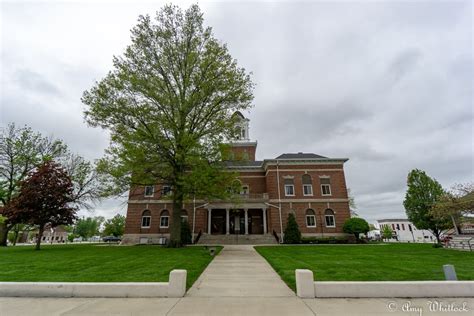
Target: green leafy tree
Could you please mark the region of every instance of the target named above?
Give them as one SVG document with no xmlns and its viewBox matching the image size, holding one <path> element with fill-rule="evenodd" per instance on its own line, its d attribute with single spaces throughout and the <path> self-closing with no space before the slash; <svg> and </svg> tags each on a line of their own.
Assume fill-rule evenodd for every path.
<svg viewBox="0 0 474 316">
<path fill-rule="evenodd" d="M 62 157 L 67 153 L 67 147 L 62 141 L 54 139 L 50 137 L 45 137 L 28 127 L 17 127 L 12 122 L 4 129 L 0 130 L 0 207 L 4 208 L 2 215 L 3 219 L 0 223 L 0 246 L 6 246 L 8 233 L 18 222 L 13 221 L 12 214 L 7 210 L 11 209 L 10 204 L 20 191 L 20 183 L 27 177 L 28 173 L 32 171 L 39 165 L 45 161 Z"/>
<path fill-rule="evenodd" d="M 100 228 L 105 219 L 102 217 L 86 217 L 88 218 L 79 219 L 76 223 L 75 230 L 75 234 L 86 239 L 88 239 L 99 234 Z"/>
<path fill-rule="evenodd" d="M 72 198 L 75 205 L 80 207 L 91 208 L 94 202 L 98 201 L 101 195 L 103 188 L 101 185 L 100 176 L 93 165 L 80 156 L 69 152 L 66 145 L 60 140 L 54 139 L 51 137 L 45 137 L 28 127 L 17 128 L 12 122 L 5 129 L 0 132 L 0 206 L 8 210 L 8 205 L 18 194 L 20 190 L 19 184 L 24 180 L 27 175 L 38 166 L 47 161 L 53 160 L 64 168 L 72 180 L 73 186 L 73 193 Z M 6 210 L 3 214 L 3 220 L 0 224 L 0 246 L 6 246 L 6 236 L 11 229 L 16 225 L 21 224 L 13 221 L 9 213 Z"/>
<path fill-rule="evenodd" d="M 111 176 L 103 181 L 109 195 L 120 194 L 127 191 L 131 186 L 164 183 L 172 187 L 173 212 L 170 227 L 170 246 L 181 246 L 181 223 L 180 214 L 184 201 L 195 194 L 196 186 L 188 186 L 189 182 L 199 182 L 214 187 L 213 192 L 224 196 L 229 185 L 223 185 L 232 176 L 223 172 L 222 155 L 222 145 L 235 134 L 235 118 L 231 115 L 236 111 L 251 108 L 253 84 L 243 68 L 239 68 L 226 47 L 213 36 L 211 28 L 204 26 L 203 16 L 197 4 L 183 12 L 178 6 L 167 5 L 157 13 L 156 17 L 140 16 L 138 24 L 132 29 L 132 43 L 127 47 L 123 56 L 113 58 L 114 70 L 83 95 L 82 101 L 86 104 L 85 118 L 89 125 L 109 129 L 111 136 L 111 145 L 98 165 L 102 174 Z M 197 173 L 201 176 L 200 181 L 188 181 L 191 177 L 195 180 Z"/>
<path fill-rule="evenodd" d="M 370 230 L 369 225 L 367 221 L 361 218 L 354 217 L 345 221 L 343 228 L 344 233 L 353 234 L 355 237 L 357 242 L 359 242 L 359 238 L 360 234 L 365 234 Z"/>
<path fill-rule="evenodd" d="M 192 242 L 192 235 L 188 220 L 184 220 L 182 221 L 181 234 L 181 240 L 183 244 L 191 244 Z"/>
<path fill-rule="evenodd" d="M 296 221 L 294 214 L 290 213 L 288 215 L 286 229 L 285 227 L 284 234 L 284 243 L 289 244 L 299 244 L 301 241 L 301 233 L 299 229 L 299 227 Z"/>
<path fill-rule="evenodd" d="M 62 167 L 51 160 L 44 163 L 34 171 L 30 172 L 27 178 L 21 182 L 19 195 L 14 198 L 9 206 L 12 213 L 12 220 L 38 226 L 39 230 L 36 246 L 36 250 L 40 250 L 40 246 L 45 226 L 48 224 L 54 227 L 65 224 L 72 224 L 75 219 L 76 208 L 73 206 L 73 185 L 70 178 Z"/>
<path fill-rule="evenodd" d="M 451 225 L 449 217 L 436 218 L 431 212 L 433 207 L 441 198 L 444 192 L 442 187 L 436 180 L 431 178 L 422 170 L 414 169 L 408 175 L 407 183 L 408 187 L 403 204 L 405 208 L 408 219 L 419 229 L 430 230 L 435 236 L 439 244 L 440 242 L 440 235 L 442 231 L 450 227 Z"/>
<path fill-rule="evenodd" d="M 461 223 L 464 219 L 468 219 L 474 215 L 474 183 L 466 183 L 464 184 L 457 184 L 449 190 L 446 190 L 435 204 L 431 210 L 431 214 L 438 220 L 442 220 L 448 217 L 452 220 L 452 223 L 458 233 L 461 233 Z"/>
<path fill-rule="evenodd" d="M 388 225 L 384 225 L 384 226 L 381 231 L 382 238 L 387 240 L 391 239 L 393 235 L 393 231 Z"/>
<path fill-rule="evenodd" d="M 112 218 L 107 220 L 104 225 L 104 229 L 103 234 L 107 236 L 114 236 L 119 237 L 123 235 L 124 233 L 125 223 L 126 217 L 122 215 L 118 214 Z"/>
</svg>

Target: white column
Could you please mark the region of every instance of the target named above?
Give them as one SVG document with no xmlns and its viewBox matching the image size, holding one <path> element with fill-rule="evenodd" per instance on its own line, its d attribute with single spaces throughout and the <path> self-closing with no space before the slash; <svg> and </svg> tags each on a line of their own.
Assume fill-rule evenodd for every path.
<svg viewBox="0 0 474 316">
<path fill-rule="evenodd" d="M 248 209 L 244 209 L 245 217 L 245 234 L 248 235 Z"/>
<path fill-rule="evenodd" d="M 226 212 L 226 234 L 229 234 L 230 224 L 230 220 L 229 211 L 230 211 L 227 207 Z"/>
<path fill-rule="evenodd" d="M 208 211 L 208 233 L 210 236 L 211 232 L 211 213 L 212 209 L 209 208 Z"/>
<path fill-rule="evenodd" d="M 263 233 L 266 234 L 267 234 L 267 219 L 266 208 L 264 208 L 262 209 L 263 221 Z"/>
</svg>

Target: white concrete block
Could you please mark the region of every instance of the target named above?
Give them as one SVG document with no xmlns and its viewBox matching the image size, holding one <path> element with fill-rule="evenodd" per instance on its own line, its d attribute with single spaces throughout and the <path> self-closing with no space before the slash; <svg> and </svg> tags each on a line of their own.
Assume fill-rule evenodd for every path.
<svg viewBox="0 0 474 316">
<path fill-rule="evenodd" d="M 141 283 L 106 283 L 74 282 L 62 283 L 56 282 L 0 282 L 0 297 L 166 297 L 168 293 L 168 282 Z"/>
<path fill-rule="evenodd" d="M 342 297 L 347 298 L 384 298 L 388 298 L 395 297 L 399 298 L 410 297 L 474 297 L 474 281 L 391 281 L 369 282 L 342 282 L 314 282 L 315 293 L 316 297 L 320 298 L 325 297 L 338 298 Z"/>
<path fill-rule="evenodd" d="M 315 296 L 315 290 L 313 273 L 311 270 L 303 269 L 296 269 L 295 271 L 297 296 L 301 298 L 314 298 Z"/>
<path fill-rule="evenodd" d="M 187 271 L 185 270 L 179 270 L 177 269 L 170 272 L 168 289 L 168 293 L 167 297 L 182 297 L 185 295 L 186 291 L 186 283 Z"/>
</svg>

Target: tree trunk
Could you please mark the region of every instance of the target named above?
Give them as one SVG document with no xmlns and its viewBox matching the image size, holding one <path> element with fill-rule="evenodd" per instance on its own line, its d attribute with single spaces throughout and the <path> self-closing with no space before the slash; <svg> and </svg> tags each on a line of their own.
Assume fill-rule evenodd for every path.
<svg viewBox="0 0 474 316">
<path fill-rule="evenodd" d="M 8 233 L 10 229 L 6 223 L 0 223 L 0 246 L 6 247 L 7 246 L 8 234 Z"/>
<path fill-rule="evenodd" d="M 436 229 L 437 230 L 433 230 L 433 234 L 435 235 L 438 245 L 439 244 L 441 243 L 440 238 L 440 231 Z"/>
<path fill-rule="evenodd" d="M 182 187 L 177 185 L 173 200 L 173 209 L 171 222 L 170 237 L 170 242 L 169 246 L 174 248 L 182 246 L 181 235 L 181 212 L 183 208 L 183 198 Z"/>
<path fill-rule="evenodd" d="M 39 227 L 39 231 L 37 240 L 36 241 L 36 245 L 35 250 L 40 250 L 40 246 L 42 238 L 44 231 L 44 225 L 40 225 Z"/>
<path fill-rule="evenodd" d="M 18 238 L 19 233 L 19 229 L 15 229 L 14 232 L 13 246 L 15 246 Z"/>
</svg>

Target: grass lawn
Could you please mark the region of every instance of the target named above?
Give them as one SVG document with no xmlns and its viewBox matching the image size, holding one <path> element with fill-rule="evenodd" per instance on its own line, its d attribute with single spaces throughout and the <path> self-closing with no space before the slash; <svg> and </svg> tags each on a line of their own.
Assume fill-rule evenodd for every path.
<svg viewBox="0 0 474 316">
<path fill-rule="evenodd" d="M 175 249 L 158 246 L 134 246 L 88 245 L 42 245 L 40 251 L 35 251 L 32 246 L 0 247 L 0 281 L 16 281 L 21 282 L 25 281 L 76 282 L 166 282 L 169 278 L 169 272 L 174 269 L 187 269 L 187 289 L 191 286 L 210 262 L 212 258 L 204 247 L 187 247 Z"/>
<path fill-rule="evenodd" d="M 454 264 L 459 280 L 474 280 L 474 252 L 465 252 L 448 249 L 434 248 L 429 244 L 381 244 L 377 245 L 357 245 L 283 246 L 263 246 L 255 247 L 257 252 L 261 254 L 288 285 L 295 291 L 295 269 L 308 269 L 313 271 L 315 280 L 324 281 L 390 281 L 427 280 L 444 280 L 444 275 L 442 267 L 445 264 Z"/>
</svg>

